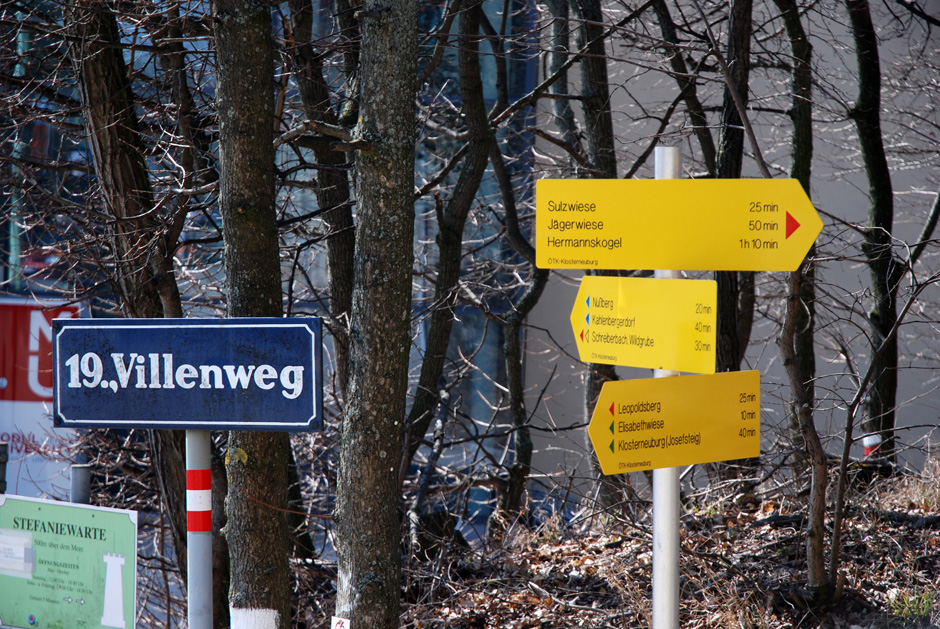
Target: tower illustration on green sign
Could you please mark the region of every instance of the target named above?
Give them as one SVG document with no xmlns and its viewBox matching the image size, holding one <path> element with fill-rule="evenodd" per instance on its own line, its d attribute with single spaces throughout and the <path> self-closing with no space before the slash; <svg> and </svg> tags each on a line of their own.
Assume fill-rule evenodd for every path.
<svg viewBox="0 0 940 629">
<path fill-rule="evenodd" d="M 105 627 L 117 629 L 131 629 L 135 619 L 137 512 L 5 495 L 0 495 L 0 593 L 0 626 L 22 629 L 41 627 Z"/>
</svg>

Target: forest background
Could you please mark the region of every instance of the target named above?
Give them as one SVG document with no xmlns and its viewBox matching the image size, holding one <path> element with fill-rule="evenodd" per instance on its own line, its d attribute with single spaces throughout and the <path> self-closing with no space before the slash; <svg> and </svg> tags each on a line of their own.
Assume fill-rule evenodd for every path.
<svg viewBox="0 0 940 629">
<path fill-rule="evenodd" d="M 602 382 L 642 374 L 605 365 L 582 365 L 573 357 L 566 319 L 573 278 L 534 267 L 534 181 L 540 178 L 650 178 L 655 146 L 680 146 L 685 177 L 793 177 L 808 191 L 827 226 L 801 268 L 792 274 L 718 272 L 718 370 L 762 369 L 762 455 L 759 459 L 691 468 L 683 475 L 684 527 L 708 527 L 708 542 L 743 513 L 767 515 L 761 528 L 792 525 L 793 568 L 776 580 L 745 574 L 742 616 L 756 627 L 819 622 L 866 588 L 854 554 L 859 513 L 908 526 L 914 537 L 902 552 L 904 583 L 863 599 L 878 613 L 916 623 L 937 621 L 936 565 L 936 494 L 921 491 L 900 510 L 875 505 L 866 482 L 884 475 L 907 488 L 934 473 L 936 441 L 938 141 L 938 16 L 916 2 L 604 2 L 394 2 L 218 2 L 9 2 L 1 9 L 4 292 L 54 295 L 90 305 L 96 315 L 132 317 L 321 316 L 330 333 L 326 428 L 318 434 L 220 432 L 215 439 L 216 623 L 240 627 L 260 609 L 274 626 L 317 626 L 332 613 L 378 627 L 426 623 L 415 610 L 488 565 L 535 531 L 581 539 L 614 534 L 611 549 L 649 535 L 647 476 L 601 477 L 584 429 Z M 96 464 L 99 503 L 150 510 L 148 580 L 142 588 L 142 625 L 179 622 L 185 565 L 185 488 L 182 433 L 90 431 L 76 449 Z M 625 568 L 606 623 L 636 625 L 643 617 L 642 577 Z M 711 547 L 728 566 L 726 585 L 749 564 Z M 581 604 L 530 588 L 537 600 L 577 611 Z M 859 441 L 875 434 L 883 439 L 876 457 L 863 457 Z M 701 595 L 688 571 L 683 598 L 703 602 Z M 685 619 L 723 624 L 688 607 Z M 624 551 L 634 569 L 644 560 Z M 908 552 L 929 560 L 906 564 Z"/>
</svg>

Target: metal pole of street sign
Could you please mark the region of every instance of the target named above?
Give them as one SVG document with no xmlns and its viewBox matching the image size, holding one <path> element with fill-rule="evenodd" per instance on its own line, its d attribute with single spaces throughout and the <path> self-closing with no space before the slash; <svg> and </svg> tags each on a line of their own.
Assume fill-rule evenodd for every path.
<svg viewBox="0 0 940 629">
<path fill-rule="evenodd" d="M 679 467 L 653 469 L 653 576 L 652 629 L 677 629 L 679 608 Z M 655 148 L 655 179 L 680 179 L 680 152 L 678 147 L 659 147 Z M 679 271 L 655 270 L 655 278 L 679 279 Z M 653 376 L 659 378 L 677 376 L 679 372 L 656 369 Z"/>
<path fill-rule="evenodd" d="M 6 493 L 7 485 L 6 476 L 6 472 L 8 460 L 8 448 L 9 446 L 8 442 L 4 442 L 0 441 L 0 494 Z"/>
<path fill-rule="evenodd" d="M 90 488 L 92 464 L 73 464 L 70 468 L 70 502 L 78 504 L 90 504 L 91 500 Z"/>
<path fill-rule="evenodd" d="M 209 430 L 186 430 L 187 517 L 187 609 L 189 629 L 213 629 L 212 590 L 211 445 L 211 436 Z"/>
</svg>

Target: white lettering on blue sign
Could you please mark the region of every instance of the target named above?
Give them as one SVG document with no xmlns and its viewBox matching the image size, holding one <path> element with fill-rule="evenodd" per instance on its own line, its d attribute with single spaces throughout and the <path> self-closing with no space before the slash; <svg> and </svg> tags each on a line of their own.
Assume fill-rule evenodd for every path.
<svg viewBox="0 0 940 629">
<path fill-rule="evenodd" d="M 95 352 L 87 352 L 82 355 L 74 354 L 63 363 L 69 368 L 68 388 L 95 388 L 110 389 L 114 392 L 130 387 L 141 389 L 191 389 L 197 386 L 201 389 L 239 389 L 246 390 L 253 385 L 262 390 L 270 390 L 280 384 L 282 396 L 290 400 L 296 399 L 302 394 L 304 386 L 304 367 L 297 365 L 284 366 L 279 370 L 271 365 L 201 365 L 181 364 L 174 368 L 174 355 L 170 353 L 150 353 L 145 355 L 134 353 L 110 353 L 110 358 L 114 368 L 112 373 L 106 373 L 106 361 Z"/>
</svg>

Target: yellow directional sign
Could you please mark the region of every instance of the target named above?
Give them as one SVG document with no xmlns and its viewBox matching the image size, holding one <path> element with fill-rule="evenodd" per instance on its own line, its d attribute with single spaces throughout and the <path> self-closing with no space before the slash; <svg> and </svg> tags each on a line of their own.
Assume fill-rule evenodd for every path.
<svg viewBox="0 0 940 629">
<path fill-rule="evenodd" d="M 591 179 L 559 180 L 543 179 L 536 183 L 536 255 L 539 268 L 793 271 L 798 267 L 821 230 L 822 222 L 797 180 L 773 179 L 677 179 L 645 180 Z"/>
<path fill-rule="evenodd" d="M 715 373 L 716 303 L 716 283 L 712 281 L 694 280 L 584 276 L 571 315 L 571 322 L 581 361 L 646 368 L 655 368 L 700 373 Z"/>
<path fill-rule="evenodd" d="M 715 374 L 608 382 L 604 384 L 589 425 L 589 436 L 605 475 L 760 456 L 760 376 L 758 370 Z"/>
</svg>

